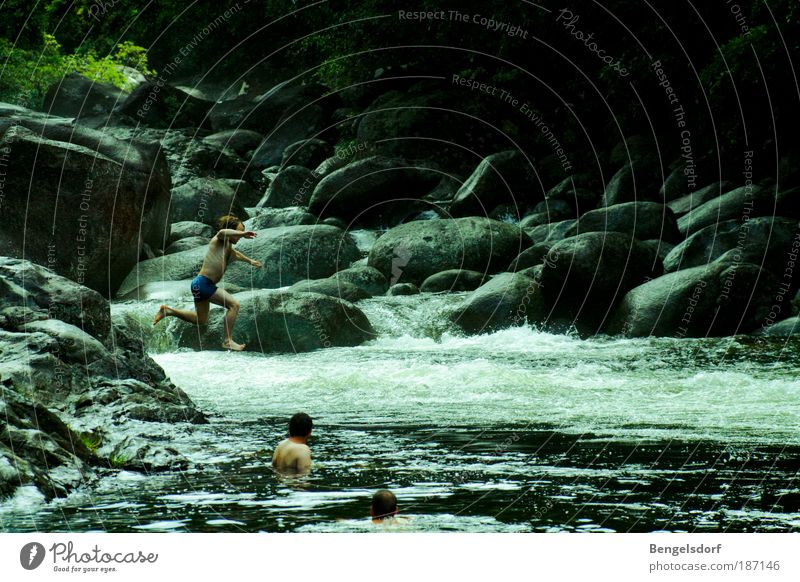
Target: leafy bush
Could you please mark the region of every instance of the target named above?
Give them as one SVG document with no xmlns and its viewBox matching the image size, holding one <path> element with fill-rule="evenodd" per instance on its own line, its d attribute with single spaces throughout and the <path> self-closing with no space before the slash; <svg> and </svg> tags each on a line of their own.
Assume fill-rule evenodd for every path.
<svg viewBox="0 0 800 582">
<path fill-rule="evenodd" d="M 146 75 L 155 73 L 148 68 L 146 50 L 130 42 L 125 42 L 118 44 L 113 54 L 100 57 L 92 52 L 65 55 L 55 37 L 45 33 L 43 43 L 40 49 L 24 49 L 13 46 L 8 40 L 0 38 L 0 62 L 4 63 L 0 69 L 0 100 L 33 108 L 40 107 L 47 89 L 66 75 L 73 72 L 79 73 L 97 82 L 109 83 L 124 89 L 129 80 L 121 67 L 130 67 Z"/>
</svg>

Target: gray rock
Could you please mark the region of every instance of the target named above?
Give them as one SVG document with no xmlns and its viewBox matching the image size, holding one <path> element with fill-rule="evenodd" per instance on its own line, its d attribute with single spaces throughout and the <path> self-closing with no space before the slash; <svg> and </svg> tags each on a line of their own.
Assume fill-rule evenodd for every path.
<svg viewBox="0 0 800 582">
<path fill-rule="evenodd" d="M 171 244 L 164 250 L 164 254 L 167 255 L 194 249 L 198 247 L 207 247 L 210 241 L 210 238 L 199 236 L 194 237 L 189 237 L 181 239 Z"/>
<path fill-rule="evenodd" d="M 726 181 L 721 181 L 706 186 L 686 195 L 668 202 L 667 206 L 674 212 L 677 217 L 681 217 L 697 207 L 734 189 L 733 183 Z"/>
<path fill-rule="evenodd" d="M 352 304 L 330 296 L 314 293 L 267 291 L 249 291 L 235 295 L 241 306 L 234 333 L 234 339 L 245 344 L 248 351 L 272 352 L 303 352 L 327 347 L 356 346 L 374 337 L 374 332 L 365 315 Z M 181 346 L 202 349 L 221 349 L 223 337 L 223 325 L 224 309 L 211 310 L 207 326 L 202 328 L 181 322 L 176 322 Z"/>
<path fill-rule="evenodd" d="M 545 224 L 530 228 L 524 230 L 535 243 L 556 242 L 565 238 L 567 234 L 576 224 L 576 220 L 572 219 L 549 224 Z"/>
<path fill-rule="evenodd" d="M 670 273 L 636 287 L 628 292 L 611 317 L 607 327 L 608 333 L 636 337 L 654 336 L 671 337 L 693 337 L 724 336 L 751 332 L 765 321 L 775 297 L 777 282 L 771 274 L 752 264 L 732 264 L 721 260 L 710 264 Z"/>
<path fill-rule="evenodd" d="M 538 243 L 520 253 L 512 262 L 509 266 L 509 271 L 516 272 L 541 264 L 555 242 L 546 242 L 544 243 Z"/>
<path fill-rule="evenodd" d="M 281 167 L 294 166 L 302 166 L 309 169 L 314 169 L 335 153 L 333 147 L 325 141 L 318 139 L 306 139 L 293 143 L 284 150 L 281 162 Z"/>
<path fill-rule="evenodd" d="M 418 287 L 412 283 L 398 283 L 393 285 L 388 289 L 387 294 L 389 296 L 406 296 L 419 294 L 420 291 Z"/>
<path fill-rule="evenodd" d="M 189 221 L 202 222 L 216 229 L 218 218 L 223 215 L 232 214 L 244 220 L 248 218 L 247 213 L 237 197 L 236 189 L 223 179 L 203 178 L 198 178 L 173 189 L 171 195 L 169 218 L 170 223 Z"/>
<path fill-rule="evenodd" d="M 369 253 L 369 265 L 375 267 L 389 279 L 391 284 L 398 282 L 409 282 L 419 285 L 429 276 L 450 269 L 465 269 L 491 274 L 504 270 L 515 256 L 531 244 L 530 239 L 516 226 L 485 218 L 469 217 L 469 218 L 422 221 L 407 223 L 392 229 L 379 238 Z"/>
<path fill-rule="evenodd" d="M 209 114 L 213 102 L 194 97 L 185 92 L 159 80 L 155 82 L 147 82 L 137 87 L 123 103 L 118 108 L 118 112 L 132 118 L 138 122 L 151 127 L 160 128 L 180 128 L 185 127 L 211 129 Z"/>
<path fill-rule="evenodd" d="M 650 278 L 660 275 L 662 267 L 653 250 L 625 234 L 614 232 L 589 232 L 565 239 L 554 244 L 549 251 L 541 277 L 541 293 L 556 317 L 568 319 L 598 329 L 616 303 L 622 299 L 627 291 Z"/>
<path fill-rule="evenodd" d="M 299 206 L 304 207 L 308 206 L 315 188 L 319 180 L 313 171 L 298 165 L 283 168 L 271 182 L 263 199 L 258 203 L 258 207 L 270 207 L 279 208 Z"/>
<path fill-rule="evenodd" d="M 245 227 L 249 230 L 260 230 L 270 228 L 285 226 L 310 225 L 316 224 L 317 220 L 315 216 L 309 213 L 303 207 L 293 207 L 277 208 L 263 207 L 256 210 L 257 214 L 251 218 L 245 221 Z"/>
<path fill-rule="evenodd" d="M 774 323 L 770 325 L 766 325 L 757 331 L 757 334 L 770 337 L 775 337 L 786 338 L 800 336 L 800 317 L 794 316 Z"/>
<path fill-rule="evenodd" d="M 675 218 L 671 210 L 664 205 L 652 202 L 628 202 L 590 211 L 580 217 L 574 227 L 566 233 L 566 238 L 580 233 L 593 232 L 620 232 L 629 234 L 641 240 L 652 239 L 661 239 L 673 243 L 678 242 L 682 238 L 677 226 Z"/>
<path fill-rule="evenodd" d="M 202 237 L 209 239 L 216 234 L 215 228 L 202 222 L 192 221 L 180 221 L 170 225 L 170 235 L 167 243 L 171 244 L 181 239 L 193 237 Z"/>
<path fill-rule="evenodd" d="M 159 249 L 164 237 L 164 220 L 169 198 L 169 173 L 164 158 L 148 148 L 119 141 L 96 131 L 55 119 L 41 121 L 24 115 L 0 117 L 0 151 L 4 152 L 4 202 L 0 207 L 0 247 L 5 255 L 30 259 L 108 296 L 114 293 L 127 272 L 139 259 L 142 242 Z"/>
<path fill-rule="evenodd" d="M 449 292 L 472 291 L 481 286 L 486 278 L 485 274 L 479 272 L 462 269 L 452 269 L 437 273 L 425 279 L 420 288 L 421 292 Z"/>
<path fill-rule="evenodd" d="M 65 76 L 49 87 L 44 97 L 43 110 L 51 115 L 67 117 L 83 117 L 107 115 L 111 113 L 114 108 L 126 99 L 127 93 L 113 85 L 92 80 L 74 72 Z"/>
<path fill-rule="evenodd" d="M 341 299 L 353 303 L 359 300 L 370 297 L 371 295 L 359 287 L 343 280 L 331 278 L 316 280 L 306 280 L 296 283 L 289 288 L 288 292 L 317 293 Z"/>
<path fill-rule="evenodd" d="M 611 206 L 629 202 L 640 202 L 645 201 L 660 202 L 657 183 L 659 179 L 650 166 L 639 166 L 633 167 L 626 165 L 614 174 L 606 186 L 599 207 Z"/>
<path fill-rule="evenodd" d="M 502 328 L 519 326 L 528 323 L 540 323 L 546 319 L 548 311 L 542 295 L 538 281 L 518 273 L 501 273 L 474 291 L 467 299 L 450 314 L 450 319 L 464 331 L 471 334 L 486 333 Z"/>
<path fill-rule="evenodd" d="M 370 296 L 375 296 L 384 295 L 388 289 L 388 282 L 384 275 L 379 271 L 373 267 L 365 265 L 355 266 L 337 272 L 330 278 L 335 280 L 350 283 L 358 287 Z"/>
<path fill-rule="evenodd" d="M 523 209 L 536 203 L 545 197 L 531 161 L 523 154 L 515 150 L 510 150 L 491 155 L 484 159 L 457 192 L 451 204 L 450 211 L 453 216 L 486 216 L 496 207 L 502 204 L 510 204 L 519 209 Z"/>
<path fill-rule="evenodd" d="M 665 273 L 707 264 L 732 251 L 733 260 L 762 266 L 776 273 L 783 273 L 793 247 L 793 242 L 797 241 L 794 247 L 795 253 L 800 246 L 800 225 L 796 219 L 766 216 L 754 218 L 744 222 L 734 219 L 711 225 L 699 230 L 673 249 L 664 260 Z"/>
<path fill-rule="evenodd" d="M 385 158 L 375 156 L 353 162 L 340 169 L 334 171 L 322 179 L 315 188 L 309 204 L 309 211 L 322 218 L 333 216 L 350 221 L 357 219 L 361 222 L 380 220 L 381 216 L 393 210 L 393 205 L 408 206 L 408 199 L 420 199 L 434 187 L 440 179 L 440 175 L 428 169 L 417 167 L 405 160 Z"/>
<path fill-rule="evenodd" d="M 257 132 L 245 129 L 231 129 L 215 133 L 203 138 L 204 142 L 218 149 L 230 149 L 241 157 L 246 159 L 263 141 L 264 136 Z"/>
</svg>

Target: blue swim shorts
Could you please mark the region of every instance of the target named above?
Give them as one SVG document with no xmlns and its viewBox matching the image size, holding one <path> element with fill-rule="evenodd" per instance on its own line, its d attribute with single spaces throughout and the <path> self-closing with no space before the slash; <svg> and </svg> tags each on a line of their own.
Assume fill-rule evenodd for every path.
<svg viewBox="0 0 800 582">
<path fill-rule="evenodd" d="M 191 281 L 191 290 L 195 302 L 204 301 L 208 300 L 217 290 L 216 284 L 209 278 L 203 275 L 198 275 Z"/>
</svg>

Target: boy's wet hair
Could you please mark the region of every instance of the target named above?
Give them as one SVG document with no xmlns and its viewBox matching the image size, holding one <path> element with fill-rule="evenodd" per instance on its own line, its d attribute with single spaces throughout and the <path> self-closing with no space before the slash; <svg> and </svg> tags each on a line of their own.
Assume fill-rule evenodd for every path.
<svg viewBox="0 0 800 582">
<path fill-rule="evenodd" d="M 397 513 L 397 500 L 395 495 L 389 490 L 379 490 L 373 495 L 371 505 L 372 513 L 375 518 L 381 519 L 392 516 Z"/>
<path fill-rule="evenodd" d="M 218 220 L 218 230 L 231 229 L 237 229 L 238 225 L 243 223 L 241 219 L 234 215 L 223 215 Z"/>
<path fill-rule="evenodd" d="M 311 433 L 313 426 L 313 422 L 310 416 L 306 413 L 300 412 L 292 416 L 289 422 L 289 433 L 290 437 L 303 437 L 307 436 Z"/>
</svg>

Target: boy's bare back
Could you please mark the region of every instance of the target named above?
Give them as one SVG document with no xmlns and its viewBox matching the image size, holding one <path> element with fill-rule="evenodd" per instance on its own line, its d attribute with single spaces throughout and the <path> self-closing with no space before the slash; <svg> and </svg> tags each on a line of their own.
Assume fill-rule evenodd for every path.
<svg viewBox="0 0 800 582">
<path fill-rule="evenodd" d="M 284 439 L 276 448 L 273 455 L 272 462 L 274 468 L 281 471 L 287 471 L 304 472 L 310 470 L 311 466 L 311 453 L 310 449 L 307 445 L 293 442 L 289 439 Z"/>
</svg>

